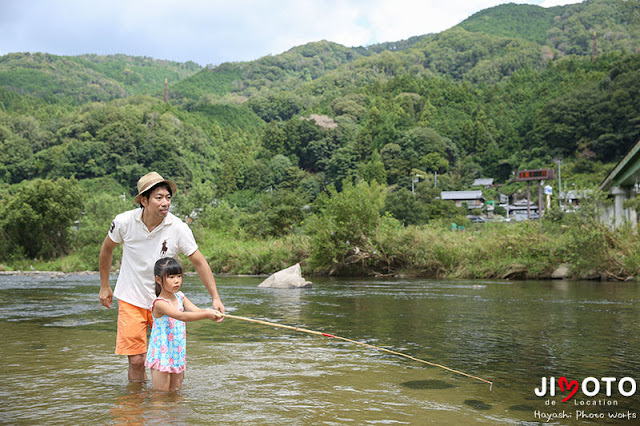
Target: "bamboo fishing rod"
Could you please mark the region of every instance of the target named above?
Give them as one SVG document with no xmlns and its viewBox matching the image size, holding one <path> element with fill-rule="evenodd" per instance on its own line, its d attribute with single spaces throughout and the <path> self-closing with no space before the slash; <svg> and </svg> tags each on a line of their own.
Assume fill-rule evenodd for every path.
<svg viewBox="0 0 640 426">
<path fill-rule="evenodd" d="M 492 387 L 492 382 L 488 380 L 459 371 L 440 364 L 435 363 L 420 359 L 404 353 L 395 351 L 365 343 L 323 332 L 271 322 L 233 315 L 214 311 L 219 315 L 228 318 L 240 320 L 258 324 L 271 326 L 326 337 L 332 338 L 367 347 L 386 352 L 395 355 L 403 357 L 432 366 L 444 369 L 451 372 L 458 374 L 481 381 L 490 385 L 490 391 Z"/>
</svg>

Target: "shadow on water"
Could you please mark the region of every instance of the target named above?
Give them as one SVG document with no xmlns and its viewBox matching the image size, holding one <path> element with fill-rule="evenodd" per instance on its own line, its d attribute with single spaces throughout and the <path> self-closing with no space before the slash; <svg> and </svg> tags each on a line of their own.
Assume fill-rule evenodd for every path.
<svg viewBox="0 0 640 426">
<path fill-rule="evenodd" d="M 520 404 L 522 405 L 513 405 L 508 408 L 509 410 L 527 412 L 533 412 L 535 409 L 535 407 L 531 405 L 524 405 Z"/>
<path fill-rule="evenodd" d="M 450 383 L 440 380 L 423 380 L 419 381 L 410 381 L 401 383 L 402 386 L 412 389 L 446 389 L 456 387 L 456 386 Z"/>
<path fill-rule="evenodd" d="M 469 399 L 464 401 L 464 404 L 471 407 L 476 410 L 488 410 L 492 408 L 492 406 L 482 401 L 478 400 L 471 400 Z"/>
</svg>

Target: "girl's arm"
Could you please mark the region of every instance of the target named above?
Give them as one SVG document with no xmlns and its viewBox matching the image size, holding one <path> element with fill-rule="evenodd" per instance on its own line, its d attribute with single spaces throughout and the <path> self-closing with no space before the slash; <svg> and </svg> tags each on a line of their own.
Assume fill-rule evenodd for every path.
<svg viewBox="0 0 640 426">
<path fill-rule="evenodd" d="M 185 296 L 183 296 L 183 304 L 185 312 L 197 312 L 205 310 L 198 307 L 193 303 Z"/>
<path fill-rule="evenodd" d="M 162 315 L 166 315 L 178 320 L 188 322 L 196 321 L 206 319 L 216 320 L 220 317 L 212 310 L 208 309 L 200 310 L 196 312 L 182 312 L 177 309 L 164 300 L 157 300 L 153 307 L 153 313 L 154 317 L 161 317 Z"/>
</svg>

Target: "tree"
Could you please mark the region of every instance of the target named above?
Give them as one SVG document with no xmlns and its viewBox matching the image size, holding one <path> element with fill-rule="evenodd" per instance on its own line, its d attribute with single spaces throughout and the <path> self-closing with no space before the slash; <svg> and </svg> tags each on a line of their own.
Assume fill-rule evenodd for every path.
<svg viewBox="0 0 640 426">
<path fill-rule="evenodd" d="M 409 161 L 406 160 L 400 145 L 393 143 L 389 143 L 384 147 L 380 153 L 381 159 L 385 167 L 389 184 L 396 184 L 400 178 L 408 176 L 411 168 Z"/>
<path fill-rule="evenodd" d="M 299 165 L 302 169 L 314 171 L 318 169 L 317 165 L 319 161 L 327 159 L 330 156 L 331 148 L 327 146 L 325 142 L 321 142 L 324 137 L 322 130 L 313 120 L 299 119 L 293 119 L 286 122 L 283 127 L 286 136 L 285 143 L 285 155 L 295 155 L 299 160 Z"/>
<path fill-rule="evenodd" d="M 9 197 L 3 210 L 1 225 L 8 244 L 13 250 L 20 251 L 30 258 L 51 258 L 65 254 L 69 252 L 68 235 L 69 228 L 74 221 L 79 218 L 82 208 L 83 196 L 76 180 L 60 178 L 55 181 L 41 179 L 37 179 L 24 183 L 15 195 Z M 12 254 L 4 252 L 3 257 Z"/>
<path fill-rule="evenodd" d="M 440 153 L 432 152 L 420 158 L 420 167 L 428 172 L 436 172 L 441 174 L 446 172 L 449 168 L 449 163 Z"/>
<path fill-rule="evenodd" d="M 241 216 L 241 223 L 249 235 L 265 237 L 266 236 L 281 236 L 290 232 L 301 223 L 304 217 L 304 197 L 295 192 L 287 190 L 275 190 L 270 193 L 269 196 L 262 198 L 254 207 L 252 212 L 245 216 Z"/>
<path fill-rule="evenodd" d="M 12 134 L 9 129 L 0 126 L 0 180 L 9 183 L 16 183 L 32 177 L 35 173 L 36 167 L 31 147 L 28 141 L 19 136 Z"/>
<path fill-rule="evenodd" d="M 308 230 L 312 238 L 312 262 L 319 266 L 325 267 L 344 262 L 346 256 L 357 247 L 362 248 L 367 248 L 371 246 L 375 231 L 380 221 L 380 210 L 384 204 L 385 195 L 384 186 L 374 183 L 370 184 L 362 181 L 355 185 L 348 180 L 343 183 L 343 191 L 339 193 L 333 189 L 323 209 L 312 219 Z"/>
<path fill-rule="evenodd" d="M 338 190 L 342 189 L 343 180 L 350 180 L 355 177 L 355 170 L 356 162 L 352 147 L 348 145 L 339 149 L 338 149 L 328 162 L 326 169 L 326 176 L 330 182 L 334 184 Z"/>
<path fill-rule="evenodd" d="M 280 185 L 287 177 L 288 169 L 292 167 L 292 164 L 289 158 L 279 154 L 273 157 L 269 163 L 269 167 L 271 172 L 271 183 L 276 186 Z"/>
<path fill-rule="evenodd" d="M 262 141 L 263 146 L 272 154 L 285 154 L 285 144 L 286 136 L 281 123 L 282 122 L 272 121 L 263 128 Z"/>
<path fill-rule="evenodd" d="M 425 211 L 424 203 L 420 202 L 415 195 L 409 190 L 405 188 L 399 188 L 399 189 L 387 195 L 384 207 L 384 211 L 389 213 L 395 218 L 406 225 L 414 225 L 423 224 L 427 222 Z"/>
<path fill-rule="evenodd" d="M 415 168 L 420 166 L 419 162 L 424 156 L 434 153 L 438 154 L 450 164 L 455 164 L 459 158 L 458 147 L 449 139 L 442 136 L 433 129 L 422 127 L 415 127 L 405 133 L 398 143 L 402 148 L 406 160 L 410 162 L 411 168 Z"/>
<path fill-rule="evenodd" d="M 249 102 L 249 107 L 266 122 L 270 122 L 275 120 L 279 120 L 283 121 L 291 119 L 294 115 L 300 112 L 302 108 L 300 99 L 289 93 L 279 93 L 266 96 L 257 96 L 252 98 Z"/>
<path fill-rule="evenodd" d="M 365 163 L 360 163 L 358 166 L 358 172 L 359 176 L 371 184 L 374 180 L 379 183 L 385 184 L 387 180 L 387 174 L 385 168 L 378 151 L 374 151 L 369 161 Z"/>
</svg>

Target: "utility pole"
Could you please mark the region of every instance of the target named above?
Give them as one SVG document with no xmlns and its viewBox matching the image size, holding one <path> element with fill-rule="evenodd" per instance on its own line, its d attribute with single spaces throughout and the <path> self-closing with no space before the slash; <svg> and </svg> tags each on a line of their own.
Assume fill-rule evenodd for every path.
<svg viewBox="0 0 640 426">
<path fill-rule="evenodd" d="M 597 41 L 597 34 L 594 30 L 593 37 L 593 49 L 591 61 L 593 63 L 597 57 L 598 56 Z"/>
<path fill-rule="evenodd" d="M 559 206 L 562 212 L 563 207 L 562 202 L 562 192 L 561 171 L 561 166 L 563 162 L 562 159 L 556 159 L 555 161 L 558 165 L 558 192 Z"/>
<path fill-rule="evenodd" d="M 543 208 L 542 186 L 544 181 L 540 180 L 538 182 L 538 221 L 541 221 L 542 218 Z"/>
<path fill-rule="evenodd" d="M 527 181 L 527 190 L 526 194 L 527 198 L 527 220 L 529 220 L 531 216 L 530 207 L 530 181 Z"/>
<path fill-rule="evenodd" d="M 416 173 L 415 177 L 412 177 L 412 194 L 416 195 L 415 194 L 415 183 L 416 185 L 419 181 L 419 177 Z"/>
<path fill-rule="evenodd" d="M 164 102 L 167 103 L 168 101 L 168 79 L 165 78 L 164 96 Z"/>
</svg>

